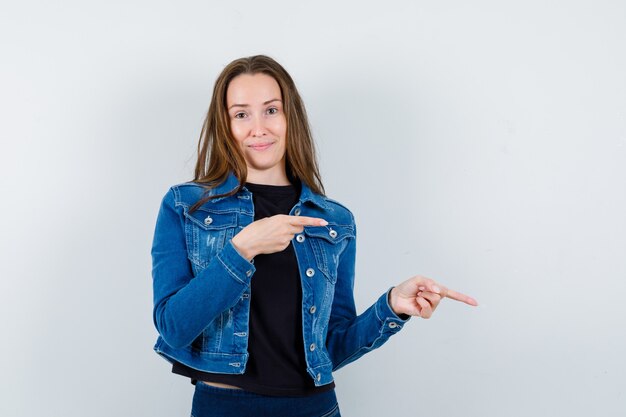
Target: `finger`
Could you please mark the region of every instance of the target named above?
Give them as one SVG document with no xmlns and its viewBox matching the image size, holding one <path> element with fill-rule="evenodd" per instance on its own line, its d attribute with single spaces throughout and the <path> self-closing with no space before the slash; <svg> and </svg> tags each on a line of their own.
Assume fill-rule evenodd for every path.
<svg viewBox="0 0 626 417">
<path fill-rule="evenodd" d="M 420 316 L 425 319 L 429 318 L 432 314 L 432 308 L 429 302 L 425 299 L 421 297 L 417 297 L 416 300 L 417 303 L 420 307 Z"/>
<path fill-rule="evenodd" d="M 441 295 L 426 291 L 420 291 L 417 295 L 429 301 L 432 305 L 436 306 L 440 301 L 442 297 L 441 296 Z"/>
<path fill-rule="evenodd" d="M 439 294 L 435 294 L 430 292 L 421 292 L 417 295 L 423 298 L 429 302 L 431 306 L 431 315 L 434 313 L 438 306 L 441 300 L 441 296 Z"/>
<path fill-rule="evenodd" d="M 288 216 L 288 220 L 290 224 L 294 225 L 307 226 L 325 226 L 329 224 L 325 219 L 311 217 L 301 216 Z"/>
<path fill-rule="evenodd" d="M 457 301 L 463 302 L 469 305 L 475 306 L 479 306 L 478 305 L 477 301 L 473 298 L 467 295 L 457 292 L 453 290 L 447 289 L 447 291 L 445 295 L 445 297 L 450 298 Z"/>
<path fill-rule="evenodd" d="M 303 232 L 304 228 L 304 226 L 300 225 L 287 224 L 287 232 L 291 234 L 292 236 L 298 233 L 299 233 Z"/>
<path fill-rule="evenodd" d="M 433 280 L 429 278 L 423 277 L 419 277 L 420 282 L 418 288 L 420 291 L 424 291 L 428 290 L 429 291 L 437 294 L 441 294 L 443 290 L 442 290 L 444 287 L 440 285 Z"/>
</svg>

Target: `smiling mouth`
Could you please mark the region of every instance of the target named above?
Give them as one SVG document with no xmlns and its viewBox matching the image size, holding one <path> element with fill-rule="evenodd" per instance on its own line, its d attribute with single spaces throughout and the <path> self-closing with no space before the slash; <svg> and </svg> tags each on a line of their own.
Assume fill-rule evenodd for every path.
<svg viewBox="0 0 626 417">
<path fill-rule="evenodd" d="M 270 143 L 262 143 L 249 145 L 250 148 L 254 150 L 261 151 L 267 149 L 273 145 L 273 142 L 268 142 Z"/>
</svg>

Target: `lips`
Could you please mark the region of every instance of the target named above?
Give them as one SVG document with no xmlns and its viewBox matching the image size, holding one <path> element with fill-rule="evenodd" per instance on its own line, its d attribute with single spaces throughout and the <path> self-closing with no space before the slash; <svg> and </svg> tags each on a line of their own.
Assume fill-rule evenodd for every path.
<svg viewBox="0 0 626 417">
<path fill-rule="evenodd" d="M 257 143 L 249 145 L 248 146 L 252 149 L 258 151 L 262 151 L 267 149 L 273 145 L 273 142 L 266 142 L 262 143 Z"/>
</svg>

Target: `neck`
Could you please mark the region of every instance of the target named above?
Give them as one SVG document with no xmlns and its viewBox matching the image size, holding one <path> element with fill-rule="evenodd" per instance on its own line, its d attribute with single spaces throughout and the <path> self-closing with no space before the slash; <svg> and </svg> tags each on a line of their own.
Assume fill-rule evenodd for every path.
<svg viewBox="0 0 626 417">
<path fill-rule="evenodd" d="M 246 181 L 252 183 L 256 184 L 273 185 L 290 185 L 288 178 L 284 169 L 280 170 L 265 171 L 259 170 L 255 170 L 248 167 L 248 171 Z"/>
</svg>

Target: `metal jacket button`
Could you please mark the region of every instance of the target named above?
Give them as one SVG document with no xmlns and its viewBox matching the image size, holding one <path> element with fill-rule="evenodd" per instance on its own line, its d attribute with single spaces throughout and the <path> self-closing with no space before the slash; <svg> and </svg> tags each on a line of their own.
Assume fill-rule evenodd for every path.
<svg viewBox="0 0 626 417">
<path fill-rule="evenodd" d="M 335 230 L 331 229 L 329 232 L 330 237 L 334 239 L 335 238 L 337 237 L 337 232 Z"/>
<path fill-rule="evenodd" d="M 397 323 L 393 322 L 390 322 L 388 326 L 390 327 L 388 328 L 392 328 L 392 329 L 397 327 L 398 326 Z"/>
<path fill-rule="evenodd" d="M 313 307 L 310 307 L 309 311 L 312 315 L 313 314 L 316 312 L 316 306 L 312 306 Z"/>
<path fill-rule="evenodd" d="M 311 350 L 309 351 L 313 351 L 317 348 L 316 347 L 315 343 L 312 343 L 309 348 Z"/>
<path fill-rule="evenodd" d="M 296 236 L 296 238 L 297 242 L 302 243 L 305 239 L 304 235 L 300 234 Z"/>
<path fill-rule="evenodd" d="M 309 267 L 306 271 L 306 275 L 309 277 L 313 277 L 315 273 L 314 269 L 310 268 Z"/>
<path fill-rule="evenodd" d="M 299 207 L 295 209 L 294 214 L 297 216 L 299 216 L 301 212 L 301 210 Z"/>
<path fill-rule="evenodd" d="M 207 216 L 204 220 L 205 225 L 210 225 L 213 221 L 213 220 L 211 216 Z"/>
</svg>

